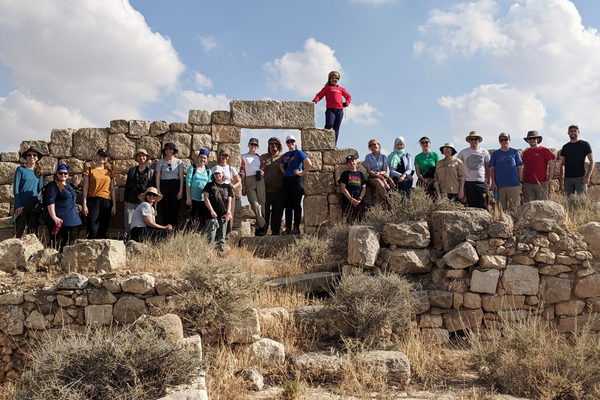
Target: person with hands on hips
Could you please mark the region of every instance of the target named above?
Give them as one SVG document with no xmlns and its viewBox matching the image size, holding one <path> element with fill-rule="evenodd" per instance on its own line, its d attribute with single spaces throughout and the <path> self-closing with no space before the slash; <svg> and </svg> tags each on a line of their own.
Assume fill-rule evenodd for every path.
<svg viewBox="0 0 600 400">
<path fill-rule="evenodd" d="M 116 212 L 116 197 L 113 171 L 108 167 L 107 163 L 109 155 L 106 149 L 101 149 L 97 152 L 95 165 L 84 170 L 83 175 L 83 212 L 87 219 L 87 239 L 106 239 L 110 216 L 114 216 Z"/>
<path fill-rule="evenodd" d="M 284 196 L 285 218 L 286 230 L 282 233 L 283 235 L 296 234 L 300 234 L 300 226 L 302 215 L 302 209 L 301 204 L 304 193 L 304 176 L 312 167 L 312 163 L 306 154 L 302 151 L 297 149 L 295 136 L 289 134 L 286 138 L 286 144 L 289 151 L 282 156 L 280 168 L 284 175 L 283 179 L 282 188 Z M 292 220 L 294 225 L 292 230 Z"/>
<path fill-rule="evenodd" d="M 51 234 L 50 239 L 51 247 L 56 249 L 62 252 L 63 246 L 73 244 L 78 237 L 77 228 L 81 224 L 81 220 L 77 211 L 76 204 L 76 194 L 74 188 L 80 184 L 81 180 L 79 176 L 75 175 L 73 179 L 74 187 L 67 182 L 69 175 L 69 167 L 64 164 L 58 164 L 57 169 L 53 177 L 53 181 L 49 183 L 46 188 L 46 196 L 45 200 L 46 206 L 43 213 L 43 218 Z"/>
</svg>

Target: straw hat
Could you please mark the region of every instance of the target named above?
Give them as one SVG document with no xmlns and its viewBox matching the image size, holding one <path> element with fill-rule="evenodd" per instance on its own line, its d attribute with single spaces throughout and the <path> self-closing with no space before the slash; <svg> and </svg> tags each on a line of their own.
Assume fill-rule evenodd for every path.
<svg viewBox="0 0 600 400">
<path fill-rule="evenodd" d="M 479 142 L 481 142 L 483 141 L 483 137 L 476 131 L 471 131 L 468 136 L 467 136 L 465 140 L 468 142 L 470 141 L 469 139 L 474 137 L 479 138 Z"/>
<path fill-rule="evenodd" d="M 457 152 L 452 142 L 448 142 L 446 143 L 440 147 L 440 153 L 443 153 L 443 149 L 446 148 L 450 148 L 452 151 L 452 155 L 455 155 Z"/>
<path fill-rule="evenodd" d="M 138 195 L 138 199 L 143 202 L 146 201 L 146 196 L 148 193 L 152 193 L 157 195 L 157 199 L 156 202 L 159 202 L 163 197 L 164 196 L 160 195 L 157 189 L 153 187 L 149 187 L 145 192 Z"/>
</svg>

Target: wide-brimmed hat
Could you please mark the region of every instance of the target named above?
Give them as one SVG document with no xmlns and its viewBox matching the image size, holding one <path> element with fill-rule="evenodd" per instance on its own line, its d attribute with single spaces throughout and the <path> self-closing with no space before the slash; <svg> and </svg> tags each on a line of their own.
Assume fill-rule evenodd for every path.
<svg viewBox="0 0 600 400">
<path fill-rule="evenodd" d="M 144 149 L 139 149 L 135 152 L 134 157 L 135 160 L 139 154 L 143 154 L 147 156 L 148 157 L 150 157 L 149 153 Z"/>
<path fill-rule="evenodd" d="M 169 142 L 165 144 L 164 147 L 161 152 L 162 152 L 163 155 L 166 154 L 166 149 L 172 149 L 174 152 L 174 154 L 178 153 L 178 150 L 175 144 L 171 142 Z"/>
<path fill-rule="evenodd" d="M 469 139 L 474 137 L 479 138 L 479 142 L 481 142 L 483 141 L 483 137 L 476 131 L 471 131 L 467 137 L 465 139 L 468 143 L 469 141 Z"/>
<path fill-rule="evenodd" d="M 539 134 L 537 130 L 532 130 L 527 133 L 527 137 L 523 139 L 526 141 L 529 139 L 534 138 L 540 138 L 539 143 L 541 143 L 543 139 L 544 138 L 540 135 Z"/>
<path fill-rule="evenodd" d="M 452 142 L 446 142 L 448 143 L 444 143 L 444 145 L 440 147 L 440 152 L 443 153 L 443 149 L 446 148 L 450 148 L 452 151 L 452 155 L 455 155 L 457 152 Z"/>
<path fill-rule="evenodd" d="M 148 193 L 152 193 L 157 195 L 157 199 L 156 202 L 159 202 L 163 197 L 163 196 L 159 194 L 158 189 L 157 189 L 153 187 L 148 187 L 145 192 L 138 195 L 138 199 L 143 202 L 144 201 L 146 201 L 146 196 Z"/>
<path fill-rule="evenodd" d="M 21 153 L 21 157 L 24 159 L 28 158 L 27 157 L 27 153 L 32 152 L 33 152 L 37 153 L 38 157 L 38 162 L 43 156 L 41 152 L 40 152 L 36 149 L 32 147 L 31 147 L 24 151 L 25 152 Z"/>
<path fill-rule="evenodd" d="M 268 141 L 269 144 L 274 143 L 276 143 L 281 149 L 282 145 L 280 139 L 276 137 L 271 137 Z"/>
</svg>

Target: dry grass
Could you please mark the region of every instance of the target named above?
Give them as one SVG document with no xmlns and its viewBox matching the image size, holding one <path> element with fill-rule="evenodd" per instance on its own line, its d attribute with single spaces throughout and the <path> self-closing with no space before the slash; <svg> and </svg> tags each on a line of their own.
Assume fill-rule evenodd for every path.
<svg viewBox="0 0 600 400">
<path fill-rule="evenodd" d="M 551 200 L 555 201 L 562 205 L 565 209 L 567 227 L 571 229 L 575 230 L 580 226 L 584 225 L 589 222 L 600 222 L 600 207 L 599 203 L 586 196 L 578 195 L 567 196 L 563 194 L 551 194 Z"/>
</svg>

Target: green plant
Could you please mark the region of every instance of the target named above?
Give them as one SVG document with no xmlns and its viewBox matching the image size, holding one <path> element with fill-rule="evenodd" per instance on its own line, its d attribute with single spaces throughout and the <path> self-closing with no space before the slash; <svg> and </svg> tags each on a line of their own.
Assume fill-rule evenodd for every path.
<svg viewBox="0 0 600 400">
<path fill-rule="evenodd" d="M 298 399 L 304 392 L 304 387 L 302 383 L 297 379 L 293 380 L 288 380 L 284 382 L 284 391 L 282 392 L 282 396 L 287 399 Z"/>
</svg>

